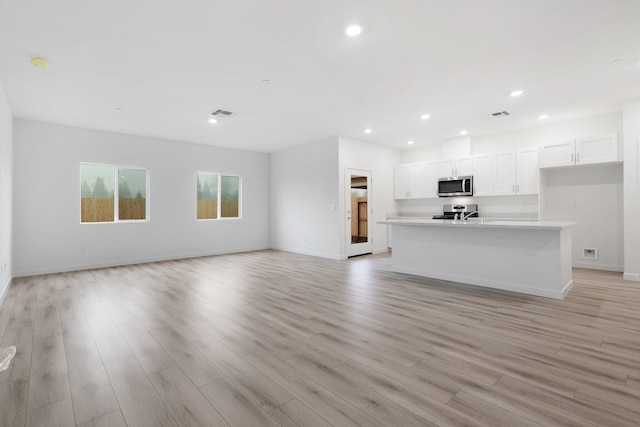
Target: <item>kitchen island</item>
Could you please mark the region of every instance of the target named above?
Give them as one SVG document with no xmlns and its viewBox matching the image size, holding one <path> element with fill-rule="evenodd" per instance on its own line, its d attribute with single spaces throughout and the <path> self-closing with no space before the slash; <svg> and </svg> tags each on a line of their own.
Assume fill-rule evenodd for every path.
<svg viewBox="0 0 640 427">
<path fill-rule="evenodd" d="M 571 234 L 570 229 L 572 222 L 528 221 L 510 221 L 471 219 L 466 221 L 439 220 L 415 218 L 397 218 L 377 222 L 393 226 L 392 271 L 552 298 L 561 299 L 569 292 L 572 286 Z"/>
</svg>

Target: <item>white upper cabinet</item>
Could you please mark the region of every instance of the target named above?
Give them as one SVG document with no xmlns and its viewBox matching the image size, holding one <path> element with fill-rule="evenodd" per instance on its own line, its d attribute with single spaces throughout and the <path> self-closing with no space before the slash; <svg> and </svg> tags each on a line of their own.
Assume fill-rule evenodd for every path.
<svg viewBox="0 0 640 427">
<path fill-rule="evenodd" d="M 425 171 L 425 177 L 424 198 L 437 198 L 438 185 L 438 180 L 439 166 L 437 161 L 433 161 L 424 163 Z"/>
<path fill-rule="evenodd" d="M 395 165 L 394 168 L 394 199 L 405 199 L 409 198 L 409 170 L 408 165 Z"/>
<path fill-rule="evenodd" d="M 440 161 L 440 166 L 439 170 L 440 172 L 439 177 L 464 176 L 472 175 L 473 172 L 472 159 L 470 156 L 460 158 Z"/>
<path fill-rule="evenodd" d="M 455 168 L 455 160 L 441 160 L 439 163 L 439 178 L 445 177 L 454 176 Z"/>
<path fill-rule="evenodd" d="M 473 171 L 473 166 L 472 157 L 471 156 L 467 157 L 461 158 L 456 159 L 456 172 L 455 176 L 467 176 L 472 175 Z"/>
<path fill-rule="evenodd" d="M 605 136 L 583 138 L 542 144 L 539 147 L 540 151 L 539 164 L 540 168 L 545 168 L 604 163 L 621 161 L 617 133 L 603 135 Z"/>
<path fill-rule="evenodd" d="M 617 134 L 612 134 L 598 137 L 582 138 L 576 140 L 576 164 L 585 164 L 602 163 L 619 161 L 618 142 Z"/>
<path fill-rule="evenodd" d="M 575 164 L 575 140 L 567 140 L 541 144 L 539 147 L 539 159 L 541 168 L 568 166 Z"/>
<path fill-rule="evenodd" d="M 509 151 L 507 152 L 499 153 L 495 154 L 494 162 L 493 187 L 493 195 L 513 195 L 516 193 L 515 184 L 516 177 L 515 170 L 515 151 Z"/>
<path fill-rule="evenodd" d="M 538 147 L 531 147 L 529 148 L 518 149 L 516 157 L 516 194 L 524 195 L 527 194 L 539 194 L 540 173 L 539 172 L 539 151 Z"/>
<path fill-rule="evenodd" d="M 494 179 L 493 183 L 494 187 L 493 192 L 494 195 L 515 195 L 538 194 L 539 188 L 538 147 L 531 147 L 495 154 L 494 162 Z"/>
<path fill-rule="evenodd" d="M 474 189 L 473 191 L 475 196 L 488 196 L 493 194 L 493 188 L 494 156 L 493 154 L 483 154 L 473 156 L 473 177 Z"/>
<path fill-rule="evenodd" d="M 396 165 L 394 168 L 394 199 L 408 199 L 425 198 L 426 170 L 426 163 L 412 163 L 414 164 Z"/>
</svg>

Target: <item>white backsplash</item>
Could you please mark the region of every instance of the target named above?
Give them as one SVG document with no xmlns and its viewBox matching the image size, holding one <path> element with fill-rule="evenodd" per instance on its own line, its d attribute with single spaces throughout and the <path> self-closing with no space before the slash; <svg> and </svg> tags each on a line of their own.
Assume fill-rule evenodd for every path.
<svg viewBox="0 0 640 427">
<path fill-rule="evenodd" d="M 525 195 L 521 196 L 497 196 L 475 197 L 457 197 L 430 199 L 395 200 L 396 212 L 388 213 L 388 217 L 396 216 L 419 217 L 424 217 L 429 218 L 435 215 L 442 214 L 442 208 L 444 204 L 469 204 L 473 203 L 478 204 L 479 216 L 485 218 L 506 219 L 529 220 L 537 220 L 539 217 L 539 201 L 538 195 Z"/>
</svg>

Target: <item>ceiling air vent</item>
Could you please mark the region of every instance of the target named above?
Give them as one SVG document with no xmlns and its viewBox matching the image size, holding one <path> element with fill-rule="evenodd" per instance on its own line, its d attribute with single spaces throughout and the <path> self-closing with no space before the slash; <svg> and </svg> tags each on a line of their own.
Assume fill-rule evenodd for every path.
<svg viewBox="0 0 640 427">
<path fill-rule="evenodd" d="M 506 111 L 501 111 L 489 114 L 491 115 L 489 116 L 496 117 L 507 116 L 511 115 L 511 113 L 505 110 Z"/>
<path fill-rule="evenodd" d="M 228 111 L 219 109 L 211 113 L 211 115 L 217 118 L 228 118 L 236 116 L 238 114 Z"/>
</svg>

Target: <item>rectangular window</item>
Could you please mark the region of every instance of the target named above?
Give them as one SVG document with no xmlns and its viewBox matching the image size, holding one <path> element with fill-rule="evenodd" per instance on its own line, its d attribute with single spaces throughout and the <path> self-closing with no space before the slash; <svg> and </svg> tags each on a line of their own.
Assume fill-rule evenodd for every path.
<svg viewBox="0 0 640 427">
<path fill-rule="evenodd" d="M 226 218 L 239 218 L 239 202 L 240 178 L 236 176 L 221 176 L 221 217 Z"/>
<path fill-rule="evenodd" d="M 119 220 L 146 220 L 146 187 L 147 185 L 146 170 L 138 169 L 130 169 L 120 168 L 118 172 L 118 204 Z"/>
<path fill-rule="evenodd" d="M 240 177 L 236 176 L 221 175 L 216 173 L 204 172 L 197 172 L 197 219 L 240 218 Z"/>
<path fill-rule="evenodd" d="M 197 219 L 214 219 L 218 218 L 217 211 L 218 187 L 218 174 L 202 172 L 197 172 Z"/>
<path fill-rule="evenodd" d="M 81 222 L 114 222 L 114 208 L 115 166 L 93 165 L 83 164 L 81 167 Z"/>
<path fill-rule="evenodd" d="M 81 164 L 81 222 L 86 223 L 146 220 L 148 216 L 147 203 L 148 186 L 147 171 L 143 169 L 121 168 L 109 165 Z"/>
</svg>

